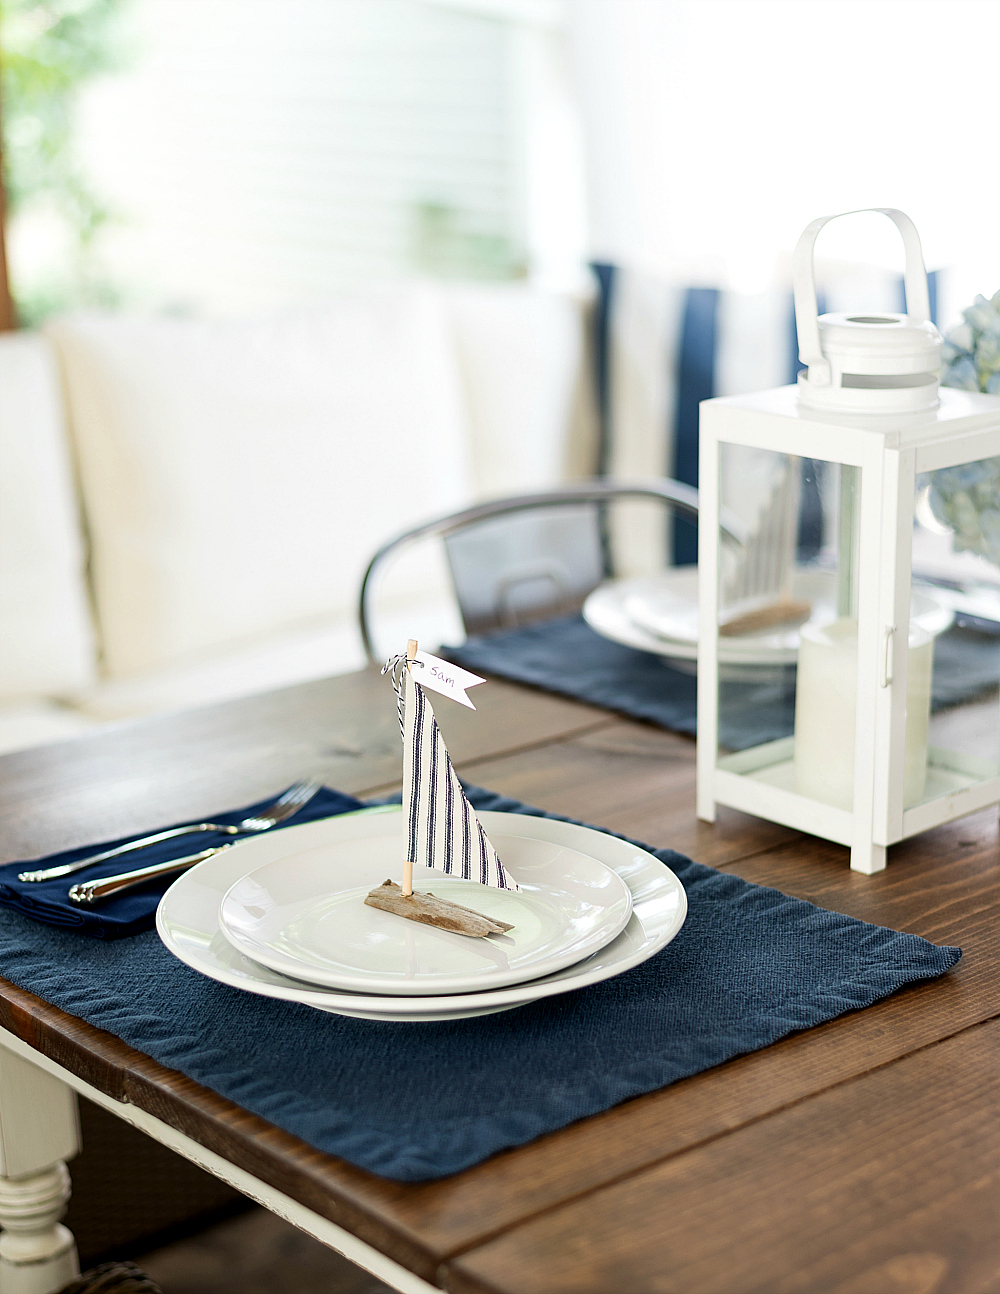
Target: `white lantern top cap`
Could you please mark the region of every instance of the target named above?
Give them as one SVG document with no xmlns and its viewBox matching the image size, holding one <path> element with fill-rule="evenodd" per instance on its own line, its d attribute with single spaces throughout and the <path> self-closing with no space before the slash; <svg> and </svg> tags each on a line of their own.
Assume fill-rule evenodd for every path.
<svg viewBox="0 0 1000 1294">
<path fill-rule="evenodd" d="M 800 400 L 813 407 L 852 412 L 900 410 L 912 412 L 936 407 L 942 338 L 930 318 L 928 286 L 919 237 L 911 219 L 894 208 L 873 209 L 893 220 L 902 238 L 906 255 L 905 282 L 907 313 L 841 313 L 818 316 L 813 265 L 814 246 L 820 230 L 837 215 L 818 218 L 802 232 L 794 256 L 794 291 L 800 359 L 808 368 L 799 381 Z"/>
<path fill-rule="evenodd" d="M 840 312 L 824 314 L 817 319 L 822 353 L 841 374 L 892 374 L 933 372 L 940 367 L 942 339 L 936 327 L 928 320 L 916 319 L 906 314 L 890 313 L 869 314 Z"/>
</svg>

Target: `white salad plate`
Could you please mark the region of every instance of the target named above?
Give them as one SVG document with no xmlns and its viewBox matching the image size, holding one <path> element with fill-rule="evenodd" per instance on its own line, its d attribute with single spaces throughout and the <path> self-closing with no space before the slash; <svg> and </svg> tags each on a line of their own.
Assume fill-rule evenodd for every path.
<svg viewBox="0 0 1000 1294">
<path fill-rule="evenodd" d="M 512 925 L 507 933 L 475 939 L 403 918 L 364 903 L 368 892 L 388 878 L 400 881 L 404 836 L 399 814 L 355 820 L 342 838 L 307 847 L 286 835 L 281 854 L 238 879 L 223 898 L 219 911 L 220 928 L 235 948 L 259 964 L 311 984 L 348 991 L 413 996 L 476 992 L 536 979 L 581 960 L 613 940 L 628 923 L 632 895 L 617 873 L 596 858 L 563 844 L 500 832 L 491 838 L 507 872 L 520 886 L 519 892 L 498 889 L 416 865 L 413 869 L 414 887 Z"/>
<path fill-rule="evenodd" d="M 684 889 L 671 871 L 648 852 L 615 837 L 574 824 L 522 814 L 480 813 L 480 819 L 491 838 L 515 838 L 546 842 L 578 851 L 607 865 L 623 880 L 632 898 L 632 913 L 624 929 L 614 940 L 589 957 L 546 977 L 481 993 L 406 997 L 344 992 L 316 987 L 266 968 L 240 953 L 222 934 L 217 917 L 221 901 L 232 885 L 250 870 L 284 855 L 287 845 L 279 837 L 294 837 L 296 847 L 304 850 L 353 838 L 358 822 L 385 817 L 395 819 L 392 830 L 398 830 L 400 809 L 395 806 L 363 810 L 259 836 L 206 860 L 179 877 L 163 896 L 156 913 L 157 930 L 166 947 L 186 965 L 221 983 L 259 995 L 297 1003 L 352 1018 L 404 1022 L 435 1021 L 466 1018 L 508 1010 L 611 978 L 651 958 L 674 938 L 684 923 L 687 907 Z"/>
<path fill-rule="evenodd" d="M 585 620 L 598 634 L 628 646 L 651 652 L 680 663 L 698 661 L 698 569 L 692 566 L 642 577 L 617 581 L 600 586 L 587 599 L 582 610 Z M 799 646 L 799 625 L 793 624 L 719 639 L 719 662 L 735 675 L 741 668 L 795 664 Z M 812 621 L 829 621 L 836 617 L 836 573 L 805 569 L 796 572 L 792 596 L 812 603 Z M 951 626 L 955 613 L 922 591 L 912 591 L 912 618 L 935 637 Z"/>
</svg>

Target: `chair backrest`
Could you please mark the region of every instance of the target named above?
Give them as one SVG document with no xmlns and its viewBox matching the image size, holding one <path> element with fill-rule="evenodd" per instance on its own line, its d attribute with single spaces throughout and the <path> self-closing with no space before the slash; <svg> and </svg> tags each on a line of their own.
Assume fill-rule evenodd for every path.
<svg viewBox="0 0 1000 1294">
<path fill-rule="evenodd" d="M 479 633 L 578 608 L 605 575 L 605 561 L 596 504 L 583 503 L 570 506 L 551 506 L 493 516 L 444 537 L 444 547 L 466 633 Z"/>
<path fill-rule="evenodd" d="M 615 570 L 604 519 L 610 505 L 621 500 L 649 500 L 666 511 L 697 517 L 698 497 L 694 488 L 664 478 L 642 481 L 594 480 L 570 484 L 541 493 L 493 500 L 459 512 L 437 518 L 393 538 L 374 555 L 362 584 L 359 606 L 360 632 L 369 660 L 377 660 L 373 635 L 377 587 L 388 565 L 408 547 L 423 539 L 442 539 L 464 628 L 471 635 L 577 610 L 588 593 Z M 736 520 L 727 517 L 725 533 L 740 542 L 743 535 Z"/>
</svg>

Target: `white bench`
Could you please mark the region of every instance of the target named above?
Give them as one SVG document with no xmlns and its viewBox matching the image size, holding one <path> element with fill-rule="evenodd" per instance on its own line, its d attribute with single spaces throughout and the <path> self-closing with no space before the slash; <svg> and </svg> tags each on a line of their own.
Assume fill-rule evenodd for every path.
<svg viewBox="0 0 1000 1294">
<path fill-rule="evenodd" d="M 494 495 L 537 489 L 594 472 L 596 439 L 585 354 L 585 302 L 516 285 L 453 287 L 415 284 L 376 288 L 278 317 L 235 321 L 87 314 L 58 320 L 43 332 L 0 335 L 0 751 L 65 738 L 102 722 L 202 704 L 356 668 L 365 663 L 354 615 L 364 564 L 384 539 L 421 519 Z M 426 603 L 441 575 L 409 575 L 413 598 Z M 401 627 L 413 618 L 399 596 Z"/>
</svg>

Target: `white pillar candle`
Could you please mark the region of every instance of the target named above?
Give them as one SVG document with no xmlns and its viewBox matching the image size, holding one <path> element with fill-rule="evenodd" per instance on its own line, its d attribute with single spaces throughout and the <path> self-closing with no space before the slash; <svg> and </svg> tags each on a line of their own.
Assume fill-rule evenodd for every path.
<svg viewBox="0 0 1000 1294">
<path fill-rule="evenodd" d="M 795 782 L 798 793 L 850 810 L 853 804 L 858 649 L 857 620 L 843 617 L 825 625 L 807 623 L 801 627 L 796 686 L 795 727 Z M 904 806 L 914 805 L 923 797 L 926 778 L 933 644 L 933 636 L 911 623 L 907 674 L 906 729 L 904 760 Z"/>
</svg>

